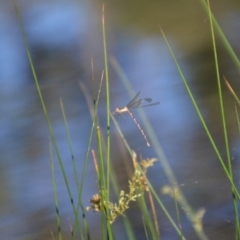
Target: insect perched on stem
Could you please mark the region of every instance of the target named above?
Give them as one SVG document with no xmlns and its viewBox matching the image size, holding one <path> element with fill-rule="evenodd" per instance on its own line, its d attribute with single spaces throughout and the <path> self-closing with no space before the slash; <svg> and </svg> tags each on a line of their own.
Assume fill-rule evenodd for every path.
<svg viewBox="0 0 240 240">
<path fill-rule="evenodd" d="M 146 142 L 147 146 L 150 146 L 150 144 L 146 135 L 143 130 L 139 124 L 136 119 L 131 112 L 130 109 L 137 108 L 152 106 L 157 105 L 161 102 L 157 102 L 151 103 L 153 99 L 149 98 L 138 99 L 138 97 L 141 91 L 139 91 L 133 99 L 125 106 L 120 108 L 116 108 L 114 112 L 114 113 L 118 113 L 120 114 L 126 112 L 128 112 L 130 116 L 133 120 L 139 129 L 143 136 Z M 144 105 L 140 105 L 145 101 L 149 103 L 150 104 Z"/>
</svg>

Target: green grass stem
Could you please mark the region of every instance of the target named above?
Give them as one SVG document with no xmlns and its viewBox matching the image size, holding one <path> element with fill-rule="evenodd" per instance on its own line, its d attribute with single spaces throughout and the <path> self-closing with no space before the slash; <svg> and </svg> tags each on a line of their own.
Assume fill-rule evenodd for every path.
<svg viewBox="0 0 240 240">
<path fill-rule="evenodd" d="M 61 222 L 61 220 L 59 214 L 59 206 L 58 201 L 57 188 L 56 183 L 55 172 L 53 156 L 52 151 L 51 142 L 49 142 L 50 157 L 51 169 L 52 175 L 52 179 L 54 194 L 55 207 L 56 211 L 56 216 L 58 231 L 58 239 L 61 240 L 62 240 Z"/>
<path fill-rule="evenodd" d="M 188 93 L 191 100 L 193 104 L 198 116 L 209 139 L 215 152 L 224 171 L 236 194 L 238 199 L 240 200 L 240 196 L 235 184 L 233 181 L 231 176 L 221 156 L 208 128 L 195 100 L 190 89 L 186 80 L 175 57 L 171 48 L 167 40 L 165 35 L 161 29 L 162 34 L 170 52 L 177 68 Z"/>
<path fill-rule="evenodd" d="M 238 57 L 234 51 L 231 45 L 227 39 L 227 38 L 223 32 L 216 19 L 212 13 L 210 12 L 212 21 L 216 31 L 218 34 L 228 53 L 231 58 L 239 71 L 240 71 L 240 62 Z M 209 10 L 208 1 L 204 0 L 200 0 L 200 2 L 202 5 L 207 14 L 209 15 Z"/>
<path fill-rule="evenodd" d="M 40 88 L 32 59 L 29 47 L 28 46 L 26 35 L 25 33 L 20 15 L 16 2 L 16 0 L 14 0 L 14 5 L 20 28 L 25 47 L 27 54 L 27 55 L 31 69 L 37 90 L 43 110 L 49 130 L 51 137 L 57 156 L 64 180 L 68 193 L 75 218 L 77 221 L 78 229 L 82 239 L 83 239 L 83 237 L 81 228 L 78 217 L 78 212 L 73 200 L 73 196 L 70 187 L 65 170 L 63 164 L 56 140 L 51 124 L 47 111 L 46 107 Z M 72 239 L 75 239 L 76 233 L 75 235 L 75 231 Z"/>
<path fill-rule="evenodd" d="M 219 100 L 221 112 L 223 129 L 224 135 L 225 144 L 227 156 L 228 166 L 229 174 L 232 180 L 233 181 L 234 181 L 233 176 L 231 160 L 229 147 L 227 130 L 225 116 L 223 99 L 221 87 L 221 83 L 219 71 L 218 57 L 217 54 L 216 42 L 215 37 L 213 23 L 213 18 L 212 20 L 213 15 L 211 12 L 211 10 L 209 0 L 207 0 L 208 8 L 208 13 L 210 21 L 210 27 L 211 31 L 213 48 L 214 54 L 215 63 L 217 79 L 218 84 Z M 239 219 L 237 207 L 237 202 L 235 197 L 233 197 L 233 203 L 235 215 L 237 226 L 239 226 Z M 236 228 L 237 234 L 239 237 L 240 235 L 239 227 Z M 233 196 L 235 196 L 235 191 L 233 187 L 232 190 Z"/>
</svg>

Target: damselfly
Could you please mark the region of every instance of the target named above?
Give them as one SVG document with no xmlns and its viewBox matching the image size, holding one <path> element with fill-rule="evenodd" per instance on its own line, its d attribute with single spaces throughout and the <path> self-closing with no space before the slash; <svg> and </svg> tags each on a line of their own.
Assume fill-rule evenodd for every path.
<svg viewBox="0 0 240 240">
<path fill-rule="evenodd" d="M 138 97 L 141 91 L 139 91 L 133 99 L 125 106 L 121 108 L 117 108 L 115 109 L 115 113 L 119 113 L 120 114 L 126 112 L 128 112 L 131 117 L 139 129 L 143 136 L 146 142 L 147 146 L 150 146 L 150 144 L 146 135 L 143 130 L 140 126 L 136 119 L 130 111 L 130 109 L 135 108 L 145 107 L 157 105 L 161 102 L 157 102 L 151 103 L 153 99 L 149 98 L 138 99 Z M 144 105 L 140 105 L 145 101 L 149 103 L 150 104 Z"/>
</svg>

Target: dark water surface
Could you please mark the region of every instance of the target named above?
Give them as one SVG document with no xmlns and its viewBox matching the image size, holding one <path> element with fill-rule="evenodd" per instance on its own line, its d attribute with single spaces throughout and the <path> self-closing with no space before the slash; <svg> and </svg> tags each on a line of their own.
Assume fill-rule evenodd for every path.
<svg viewBox="0 0 240 240">
<path fill-rule="evenodd" d="M 225 162 L 226 156 L 218 97 L 216 78 L 208 18 L 199 1 L 105 1 L 105 14 L 108 54 L 116 59 L 129 79 L 135 93 L 141 90 L 141 97 L 150 97 L 161 104 L 144 110 L 186 198 L 193 209 L 206 208 L 206 213 L 203 220 L 204 230 L 209 239 L 234 239 L 234 227 L 235 223 L 229 182 L 206 135 L 159 30 L 159 24 L 166 34 L 213 137 Z M 49 133 L 27 58 L 12 1 L 1 1 L 0 20 L 0 125 L 1 129 L 0 162 L 0 231 L 1 239 L 51 239 L 51 230 L 56 235 L 55 207 L 50 163 L 49 142 Z M 87 101 L 79 83 L 84 84 L 91 100 L 91 58 L 94 63 L 94 73 L 97 88 L 104 67 L 101 25 L 101 13 L 102 3 L 98 1 L 31 1 L 23 0 L 18 3 L 33 60 L 57 141 L 75 201 L 77 201 L 77 191 L 75 186 L 74 173 L 59 101 L 60 96 L 64 103 L 73 144 L 74 154 L 80 179 L 92 122 Z M 211 1 L 212 8 L 223 30 L 237 54 L 239 53 L 239 1 Z M 229 137 L 229 144 L 236 183 L 239 183 L 239 138 L 233 100 L 223 83 L 223 92 Z M 124 118 L 119 118 L 118 122 L 131 148 L 144 158 L 157 156 L 153 147 L 148 148 L 141 134 L 127 113 Z M 112 158 L 117 177 L 126 189 L 128 176 L 125 163 L 132 161 L 122 144 L 115 127 L 112 124 Z M 73 216 L 70 202 L 60 168 L 56 163 L 56 171 L 59 205 L 65 239 L 70 239 L 69 220 L 73 222 Z M 110 62 L 111 110 L 123 106 L 129 102 L 131 98 L 123 83 Z M 238 95 L 240 88 L 237 70 L 217 36 L 221 76 L 226 75 Z M 149 179 L 171 213 L 175 216 L 174 201 L 169 197 L 161 194 L 161 188 L 169 182 L 159 162 L 149 172 Z M 97 191 L 96 175 L 91 155 L 83 194 L 83 202 L 87 207 L 89 198 Z M 173 228 L 162 211 L 158 209 L 158 217 L 162 239 L 174 239 L 178 238 Z M 146 239 L 139 210 L 133 203 L 129 215 L 136 231 L 136 239 Z M 99 239 L 100 215 L 88 213 L 90 228 L 95 229 L 91 234 L 91 239 Z M 98 110 L 101 127 L 105 128 L 105 85 L 104 83 Z M 187 239 L 198 239 L 187 219 L 182 212 L 182 228 Z M 122 221 L 118 220 L 114 225 L 117 240 L 126 238 Z M 142 125 L 137 111 L 132 111 Z M 96 149 L 95 140 L 92 145 L 92 149 Z"/>
</svg>

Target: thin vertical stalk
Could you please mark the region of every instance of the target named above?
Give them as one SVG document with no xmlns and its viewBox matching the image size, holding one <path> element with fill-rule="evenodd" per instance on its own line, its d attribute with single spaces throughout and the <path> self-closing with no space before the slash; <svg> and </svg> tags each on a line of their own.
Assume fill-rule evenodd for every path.
<svg viewBox="0 0 240 240">
<path fill-rule="evenodd" d="M 48 114 L 46 107 L 40 88 L 32 59 L 25 32 L 23 26 L 19 11 L 16 2 L 16 0 L 14 0 L 14 4 L 15 10 L 18 20 L 21 32 L 25 47 L 27 55 L 32 72 L 35 83 L 38 93 L 43 110 L 51 137 L 57 156 L 61 169 L 64 180 L 68 193 L 76 221 L 77 221 L 78 228 L 82 239 L 83 239 L 83 237 L 80 222 L 79 222 L 77 209 L 75 206 L 72 193 L 70 187 L 65 170 L 63 164 L 58 147 L 54 133 L 52 127 Z M 75 235 L 75 231 L 71 239 L 75 239 L 76 233 Z"/>
<path fill-rule="evenodd" d="M 219 98 L 221 112 L 222 122 L 223 127 L 225 144 L 227 156 L 228 166 L 229 176 L 231 177 L 232 181 L 234 181 L 233 176 L 231 160 L 229 147 L 227 130 L 226 125 L 225 114 L 224 109 L 223 98 L 221 88 L 221 83 L 220 79 L 218 63 L 218 59 L 216 47 L 216 43 L 213 25 L 213 21 L 212 16 L 209 0 L 207 0 L 208 9 L 208 13 L 210 21 L 210 26 L 212 38 L 213 47 L 215 63 L 218 86 Z M 236 234 L 239 238 L 240 235 L 239 227 L 239 221 L 237 201 L 236 202 L 235 192 L 236 192 L 232 186 L 233 205 L 234 207 L 235 216 L 237 225 L 236 226 Z"/>
<path fill-rule="evenodd" d="M 106 115 L 107 123 L 107 141 L 106 158 L 107 166 L 106 185 L 106 196 L 105 196 L 107 205 L 109 203 L 110 187 L 110 167 L 111 169 L 110 162 L 110 146 L 111 148 L 110 141 L 110 113 L 111 115 L 110 106 L 110 85 L 109 80 L 108 63 L 107 50 L 105 24 L 105 6 L 103 3 L 102 8 L 102 30 L 103 40 L 104 60 L 105 69 L 106 87 L 106 111 L 107 117 Z M 113 236 L 110 224 L 109 225 L 109 221 L 107 221 L 108 231 L 108 235 L 110 238 L 110 240 Z M 109 215 L 108 211 L 107 213 L 107 217 Z M 107 212 L 109 208 L 107 206 Z"/>
<path fill-rule="evenodd" d="M 57 189 L 55 175 L 54 161 L 53 158 L 52 149 L 50 141 L 49 140 L 50 157 L 51 168 L 52 174 L 52 179 L 54 192 L 54 196 L 55 206 L 57 222 L 58 230 L 58 239 L 61 240 L 62 240 L 62 239 L 61 222 L 59 214 L 59 206 L 58 202 Z"/>
</svg>

